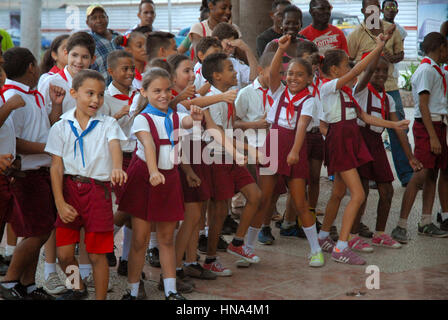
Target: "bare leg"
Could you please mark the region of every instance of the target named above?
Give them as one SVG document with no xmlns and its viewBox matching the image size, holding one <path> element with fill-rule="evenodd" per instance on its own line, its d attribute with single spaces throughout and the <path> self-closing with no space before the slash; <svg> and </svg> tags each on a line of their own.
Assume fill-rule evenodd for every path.
<svg viewBox="0 0 448 320">
<path fill-rule="evenodd" d="M 174 244 L 174 231 L 176 226 L 176 222 L 156 222 L 157 235 L 159 244 L 160 252 L 160 259 L 163 276 L 163 278 L 176 278 L 176 258 Z"/>
<path fill-rule="evenodd" d="M 132 216 L 132 241 L 128 259 L 128 283 L 135 283 L 139 282 L 143 268 L 145 259 L 145 255 L 146 249 L 148 245 L 150 234 L 150 223 L 144 220 Z"/>
<path fill-rule="evenodd" d="M 197 226 L 198 226 L 201 215 L 202 203 L 201 202 L 197 203 L 185 203 L 185 209 L 184 220 L 181 225 L 177 234 L 175 247 L 176 251 L 176 266 L 181 268 L 183 256 L 193 237 L 193 232 L 197 230 Z"/>
<path fill-rule="evenodd" d="M 346 191 L 346 186 L 339 173 L 335 173 L 335 179 L 333 185 L 332 193 L 326 207 L 325 214 L 321 230 L 328 232 L 330 232 L 330 230 L 338 213 L 340 203 L 345 195 Z"/>
<path fill-rule="evenodd" d="M 108 285 L 109 279 L 109 268 L 106 256 L 105 254 L 89 254 L 89 257 L 92 264 L 94 283 L 95 281 L 95 288 L 96 300 L 106 300 L 107 296 Z"/>
</svg>

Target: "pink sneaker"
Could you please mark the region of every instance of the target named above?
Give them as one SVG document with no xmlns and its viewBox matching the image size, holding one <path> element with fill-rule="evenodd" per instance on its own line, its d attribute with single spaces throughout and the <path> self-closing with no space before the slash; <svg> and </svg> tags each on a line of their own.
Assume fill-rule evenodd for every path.
<svg viewBox="0 0 448 320">
<path fill-rule="evenodd" d="M 230 269 L 226 268 L 224 268 L 217 258 L 215 261 L 209 264 L 205 264 L 204 262 L 203 268 L 212 272 L 218 276 L 230 276 L 232 275 L 232 271 Z"/>
<path fill-rule="evenodd" d="M 366 253 L 370 253 L 373 252 L 373 249 L 370 245 L 370 244 L 366 242 L 358 236 L 348 241 L 348 245 L 350 249 Z"/>
<path fill-rule="evenodd" d="M 332 253 L 335 245 L 335 242 L 329 237 L 328 237 L 324 239 L 318 239 L 319 244 L 322 250 L 323 251 L 328 253 Z"/>
<path fill-rule="evenodd" d="M 354 265 L 363 265 L 367 262 L 366 261 L 357 255 L 352 251 L 351 251 L 349 247 L 345 248 L 342 252 L 335 247 L 331 255 L 333 261 Z"/>
<path fill-rule="evenodd" d="M 244 245 L 240 246 L 235 246 L 231 243 L 230 243 L 227 248 L 227 252 L 245 260 L 250 263 L 258 263 L 261 259 L 253 253 L 249 248 Z"/>
<path fill-rule="evenodd" d="M 388 235 L 384 233 L 380 235 L 376 234 L 375 233 L 372 239 L 372 245 L 385 247 L 388 248 L 397 249 L 401 248 L 401 244 L 398 242 L 392 239 L 391 236 Z"/>
</svg>

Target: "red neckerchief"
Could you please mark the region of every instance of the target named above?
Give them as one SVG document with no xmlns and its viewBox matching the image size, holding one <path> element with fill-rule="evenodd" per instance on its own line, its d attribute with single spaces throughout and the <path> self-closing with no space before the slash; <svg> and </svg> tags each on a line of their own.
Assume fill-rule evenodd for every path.
<svg viewBox="0 0 448 320">
<path fill-rule="evenodd" d="M 139 81 L 142 81 L 142 75 L 138 69 L 136 67 L 135 70 L 135 79 Z M 144 71 L 146 67 L 146 63 L 145 63 L 143 68 L 143 72 Z"/>
<path fill-rule="evenodd" d="M 57 65 L 54 65 L 49 71 L 48 73 L 51 74 L 56 74 L 60 72 L 58 71 L 62 70 L 58 68 Z"/>
<path fill-rule="evenodd" d="M 308 87 L 307 87 L 295 95 L 291 100 L 289 96 L 289 92 L 288 87 L 286 87 L 285 92 L 285 98 L 287 99 L 288 103 L 286 113 L 287 120 L 289 125 L 291 126 L 290 121 L 290 120 L 294 114 L 294 103 L 298 101 L 306 96 L 311 94 L 310 93 Z"/>
<path fill-rule="evenodd" d="M 0 97 L 2 100 L 4 105 L 5 101 L 6 102 L 2 91 L 0 91 Z"/>
<path fill-rule="evenodd" d="M 113 97 L 119 100 L 126 101 L 128 101 L 128 105 L 130 106 L 132 104 L 134 97 L 136 93 L 136 91 L 134 91 L 130 97 L 127 95 L 123 94 L 119 94 L 113 95 Z"/>
<path fill-rule="evenodd" d="M 39 97 L 41 98 L 43 103 L 45 104 L 45 102 L 44 98 L 41 93 L 37 90 L 32 90 L 26 91 L 19 87 L 14 85 L 6 84 L 8 85 L 4 85 L 2 89 L 2 93 L 6 92 L 7 90 L 12 89 L 16 90 L 25 94 L 30 94 L 34 95 L 36 102 L 39 108 L 43 108 L 42 107 L 39 101 Z"/>
<path fill-rule="evenodd" d="M 201 69 L 202 69 L 200 66 L 199 68 L 196 72 L 196 74 L 201 74 Z"/>
<path fill-rule="evenodd" d="M 446 65 L 445 67 L 444 65 L 444 70 L 448 71 L 448 65 Z"/>
<path fill-rule="evenodd" d="M 228 107 L 227 122 L 227 127 L 229 127 L 229 122 L 231 118 L 233 121 L 234 112 L 234 107 L 232 103 L 227 103 Z"/>
<path fill-rule="evenodd" d="M 171 90 L 173 97 L 175 97 L 179 95 L 179 94 L 176 90 L 172 89 Z"/>
<path fill-rule="evenodd" d="M 271 106 L 272 106 L 274 102 L 273 98 L 269 95 L 268 94 L 269 89 L 264 89 L 261 87 L 257 88 L 263 92 L 263 104 L 264 110 L 266 110 L 265 105 L 266 107 L 266 101 L 268 101 L 270 105 Z"/>
<path fill-rule="evenodd" d="M 325 78 L 320 78 L 322 82 L 322 84 L 326 83 L 330 81 L 331 81 L 331 79 Z"/>
<path fill-rule="evenodd" d="M 362 110 L 360 106 L 356 100 L 353 96 L 352 93 L 352 89 L 351 89 L 347 86 L 343 86 L 341 89 L 341 91 L 347 94 L 352 102 L 354 103 L 356 108 L 357 108 L 360 113 L 362 113 Z"/>
<path fill-rule="evenodd" d="M 315 97 L 317 92 L 317 94 L 320 99 L 319 83 L 320 85 L 321 79 L 318 75 L 316 78 L 316 82 L 313 81 L 311 84 L 311 85 L 313 88 L 312 96 Z"/>
<path fill-rule="evenodd" d="M 58 73 L 67 83 L 68 81 L 67 77 L 64 71 L 64 69 L 60 69 Z"/>
<path fill-rule="evenodd" d="M 447 89 L 447 83 L 445 75 L 442 71 L 437 65 L 433 65 L 433 66 L 435 69 L 443 79 L 444 94 L 446 95 Z M 431 65 L 432 64 L 430 59 L 426 58 L 422 60 L 421 63 L 422 64 L 426 63 Z"/>
<path fill-rule="evenodd" d="M 381 112 L 382 118 L 386 120 L 388 116 L 389 110 L 387 110 L 386 105 L 386 101 L 387 97 L 384 87 L 382 91 L 383 95 L 382 97 L 381 97 L 377 90 L 369 83 L 368 82 L 367 88 L 368 86 L 368 90 L 376 96 L 381 102 Z"/>
</svg>

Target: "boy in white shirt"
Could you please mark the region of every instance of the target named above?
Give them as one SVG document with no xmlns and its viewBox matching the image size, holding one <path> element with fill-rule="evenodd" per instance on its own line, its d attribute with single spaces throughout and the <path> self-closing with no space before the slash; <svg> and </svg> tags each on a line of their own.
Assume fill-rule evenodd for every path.
<svg viewBox="0 0 448 320">
<path fill-rule="evenodd" d="M 53 87 L 50 91 L 50 97 L 54 106 L 53 110 L 49 113 L 42 95 L 36 90 L 31 90 L 37 85 L 40 73 L 35 58 L 28 49 L 17 47 L 9 50 L 4 55 L 5 63 L 4 67 L 7 77 L 3 90 L 5 100 L 15 99 L 17 94 L 24 100 L 26 106 L 13 111 L 10 116 L 14 130 L 17 151 L 21 157 L 21 166 L 22 174 L 15 177 L 15 182 L 11 189 L 17 209 L 9 222 L 18 237 L 26 237 L 16 248 L 7 274 L 0 286 L 0 293 L 4 299 L 24 299 L 49 300 L 54 299 L 41 288 L 36 288 L 35 281 L 35 275 L 40 249 L 47 240 L 53 228 L 56 212 L 51 190 L 49 170 L 51 159 L 44 150 L 50 128 L 50 118 L 59 118 L 64 92 L 60 92 Z"/>
<path fill-rule="evenodd" d="M 201 95 L 205 95 L 210 89 L 210 85 L 207 81 L 202 74 L 202 61 L 208 56 L 214 53 L 222 52 L 221 42 L 217 39 L 213 37 L 202 37 L 198 43 L 196 47 L 197 55 L 198 62 L 194 66 L 195 79 L 194 84 L 197 92 L 201 94 Z"/>
<path fill-rule="evenodd" d="M 110 182 L 114 185 L 121 185 L 127 181 L 127 175 L 122 169 L 122 155 L 119 140 L 127 140 L 115 119 L 98 113 L 104 101 L 105 80 L 99 72 L 91 70 L 83 70 L 76 75 L 73 81 L 73 87 L 70 92 L 76 101 L 76 108 L 65 113 L 57 123 L 51 128 L 45 150 L 52 155 L 51 175 L 52 179 L 53 192 L 58 213 L 56 224 L 56 244 L 58 248 L 58 258 L 61 268 L 70 275 L 66 268 L 71 265 L 79 265 L 74 255 L 75 245 L 80 239 L 80 229 L 84 227 L 86 248 L 92 263 L 96 295 L 96 299 L 101 300 L 106 299 L 109 279 L 109 269 L 105 253 L 113 251 L 113 217 Z M 79 277 L 79 287 L 69 291 L 59 299 L 65 300 L 81 299 L 89 296 L 86 287 Z"/>
</svg>

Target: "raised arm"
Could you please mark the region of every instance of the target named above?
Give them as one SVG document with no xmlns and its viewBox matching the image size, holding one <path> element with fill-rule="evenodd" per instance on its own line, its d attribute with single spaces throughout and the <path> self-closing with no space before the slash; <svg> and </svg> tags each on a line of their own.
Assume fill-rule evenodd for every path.
<svg viewBox="0 0 448 320">
<path fill-rule="evenodd" d="M 279 87 L 281 83 L 282 58 L 284 54 L 288 48 L 291 42 L 291 35 L 285 35 L 280 38 L 278 42 L 278 48 L 276 52 L 272 61 L 270 72 L 269 85 L 271 92 L 276 92 Z"/>
</svg>

